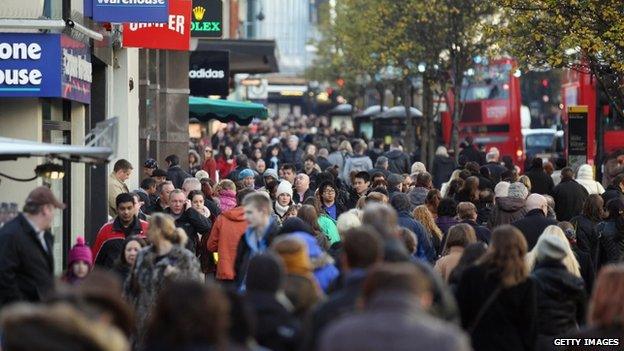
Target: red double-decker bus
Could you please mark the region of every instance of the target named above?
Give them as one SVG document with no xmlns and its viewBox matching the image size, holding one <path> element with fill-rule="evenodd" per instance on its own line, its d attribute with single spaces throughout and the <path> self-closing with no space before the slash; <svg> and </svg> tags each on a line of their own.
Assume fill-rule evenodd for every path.
<svg viewBox="0 0 624 351">
<path fill-rule="evenodd" d="M 482 64 L 466 72 L 461 94 L 462 100 L 462 111 L 459 126 L 460 141 L 468 136 L 472 136 L 475 144 L 483 144 L 487 148 L 496 147 L 500 150 L 501 156 L 510 156 L 516 165 L 523 167 L 525 157 L 522 136 L 520 83 L 519 76 L 514 75 L 517 69 L 517 63 L 509 57 L 490 61 L 487 65 Z M 449 98 L 449 109 L 441 114 L 443 140 L 449 147 L 451 143 L 453 98 L 452 94 Z"/>
<path fill-rule="evenodd" d="M 595 76 L 589 73 L 585 73 L 574 70 L 565 70 L 562 79 L 562 87 L 561 92 L 563 107 L 563 122 L 567 125 L 567 113 L 568 107 L 578 105 L 585 105 L 588 107 L 587 144 L 588 147 L 587 158 L 588 163 L 594 165 L 602 161 L 607 154 L 619 149 L 624 148 L 624 120 L 618 116 L 617 112 L 611 105 L 607 96 L 600 87 Z"/>
</svg>

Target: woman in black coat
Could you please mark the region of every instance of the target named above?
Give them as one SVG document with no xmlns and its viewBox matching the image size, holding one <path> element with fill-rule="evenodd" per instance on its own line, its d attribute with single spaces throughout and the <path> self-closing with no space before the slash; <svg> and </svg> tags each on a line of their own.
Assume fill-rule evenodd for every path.
<svg viewBox="0 0 624 351">
<path fill-rule="evenodd" d="M 553 235 L 542 235 L 535 246 L 536 264 L 531 276 L 536 283 L 537 291 L 537 318 L 538 350 L 550 350 L 553 344 L 553 340 L 556 336 L 577 330 L 579 325 L 583 322 L 586 305 L 586 295 L 582 279 L 568 272 L 562 261 L 567 255 L 566 244 L 560 237 Z"/>
<path fill-rule="evenodd" d="M 607 264 L 620 262 L 624 256 L 624 201 L 620 199 L 612 199 L 607 205 L 607 210 L 609 214 L 608 219 L 598 224 L 596 229 L 599 237 L 599 247 L 598 268 L 599 268 Z"/>
<path fill-rule="evenodd" d="M 582 251 L 590 255 L 591 259 L 594 264 L 594 271 L 596 271 L 596 265 L 598 261 L 599 251 L 598 253 L 599 244 L 598 233 L 596 230 L 597 225 L 605 218 L 604 207 L 604 202 L 601 196 L 596 194 L 593 194 L 588 197 L 583 206 L 583 210 L 581 214 L 571 219 L 570 221 L 575 228 L 578 248 Z"/>
<path fill-rule="evenodd" d="M 513 226 L 505 225 L 495 229 L 492 235 L 491 244 L 484 256 L 479 259 L 476 265 L 465 270 L 461 277 L 457 290 L 456 296 L 461 315 L 462 326 L 471 334 L 474 351 L 494 350 L 499 351 L 515 351 L 534 350 L 536 339 L 536 294 L 535 283 L 528 275 L 528 269 L 524 260 L 527 250 L 527 244 L 521 232 Z"/>
</svg>

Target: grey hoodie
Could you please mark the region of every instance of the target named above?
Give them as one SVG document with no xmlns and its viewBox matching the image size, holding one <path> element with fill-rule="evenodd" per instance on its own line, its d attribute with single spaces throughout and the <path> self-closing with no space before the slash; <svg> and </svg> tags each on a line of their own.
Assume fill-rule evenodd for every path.
<svg viewBox="0 0 624 351">
<path fill-rule="evenodd" d="M 359 172 L 362 171 L 368 171 L 373 168 L 372 165 L 372 161 L 369 156 L 363 155 L 355 155 L 355 156 L 347 158 L 341 173 L 342 178 L 347 184 L 351 185 L 350 177 L 350 173 L 353 171 Z"/>
</svg>

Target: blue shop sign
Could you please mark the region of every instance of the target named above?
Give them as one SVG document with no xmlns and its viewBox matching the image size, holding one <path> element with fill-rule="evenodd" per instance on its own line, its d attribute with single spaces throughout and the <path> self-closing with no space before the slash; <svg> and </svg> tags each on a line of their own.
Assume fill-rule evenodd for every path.
<svg viewBox="0 0 624 351">
<path fill-rule="evenodd" d="M 0 33 L 0 97 L 41 97 L 64 98 L 90 104 L 92 71 L 89 48 L 85 44 L 60 34 Z"/>
<path fill-rule="evenodd" d="M 168 4 L 169 0 L 92 0 L 92 12 L 94 20 L 100 22 L 112 22 L 116 23 L 133 22 L 158 23 L 164 23 L 168 21 L 169 17 Z"/>
<path fill-rule="evenodd" d="M 0 33 L 0 96 L 27 97 L 55 97 L 60 96 L 61 82 L 61 34 L 34 34 L 12 33 Z"/>
</svg>

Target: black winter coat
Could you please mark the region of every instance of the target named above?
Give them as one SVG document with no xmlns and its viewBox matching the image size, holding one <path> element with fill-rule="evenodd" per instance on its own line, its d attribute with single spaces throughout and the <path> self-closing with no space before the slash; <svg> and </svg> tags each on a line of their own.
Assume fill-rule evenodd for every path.
<svg viewBox="0 0 624 351">
<path fill-rule="evenodd" d="M 388 159 L 388 171 L 392 173 L 401 174 L 409 174 L 411 170 L 410 160 L 407 154 L 397 149 L 391 150 L 385 153 L 385 155 Z"/>
<path fill-rule="evenodd" d="M 188 241 L 186 245 L 187 249 L 196 254 L 200 240 L 199 239 L 199 234 L 204 235 L 210 235 L 212 224 L 209 219 L 201 214 L 193 208 L 187 208 L 175 221 L 176 227 L 184 230 L 188 237 Z M 164 212 L 171 215 L 171 209 L 167 208 Z"/>
<path fill-rule="evenodd" d="M 276 299 L 275 294 L 259 291 L 249 291 L 247 297 L 255 316 L 255 340 L 262 346 L 274 351 L 293 351 L 298 349 L 301 329 L 299 321 Z"/>
<path fill-rule="evenodd" d="M 589 196 L 587 191 L 584 186 L 571 179 L 564 179 L 558 185 L 553 188 L 552 194 L 555 201 L 555 211 L 558 221 L 568 221 L 572 218 L 582 213 L 584 203 Z"/>
<path fill-rule="evenodd" d="M 483 165 L 485 162 L 484 158 L 481 152 L 473 145 L 469 145 L 469 146 L 465 148 L 460 152 L 459 156 L 464 158 L 468 162 L 470 161 L 478 163 L 479 165 Z"/>
<path fill-rule="evenodd" d="M 297 171 L 300 171 L 303 167 L 303 163 L 304 151 L 298 148 L 294 151 L 293 151 L 289 148 L 287 148 L 281 153 L 282 163 L 288 163 L 292 164 L 296 167 Z"/>
<path fill-rule="evenodd" d="M 192 178 L 192 176 L 181 168 L 179 165 L 174 165 L 176 166 L 172 166 L 167 169 L 167 179 L 170 180 L 176 189 L 181 189 L 183 183 L 186 178 Z"/>
<path fill-rule="evenodd" d="M 531 275 L 536 283 L 537 293 L 537 329 L 538 335 L 547 336 L 554 336 L 570 332 L 574 330 L 583 322 L 585 313 L 587 298 L 583 280 L 568 272 L 561 262 L 549 261 L 546 261 L 537 263 L 534 270 Z"/>
<path fill-rule="evenodd" d="M 526 280 L 514 286 L 502 289 L 491 305 L 486 309 L 471 335 L 474 351 L 516 351 L 534 350 L 536 338 L 537 303 L 535 283 L 530 277 Z M 496 274 L 483 265 L 477 265 L 466 269 L 461 277 L 457 290 L 456 296 L 461 315 L 462 326 L 466 329 L 471 328 L 479 312 L 485 303 L 500 284 Z"/>
<path fill-rule="evenodd" d="M 604 265 L 611 263 L 621 262 L 624 257 L 624 226 L 620 225 L 614 220 L 608 220 L 598 224 L 597 229 L 599 237 L 599 246 L 598 269 Z"/>
<path fill-rule="evenodd" d="M 38 238 L 36 233 L 24 215 L 20 213 L 19 215 L 5 224 L 0 230 L 0 309 L 7 304 L 18 301 L 39 302 L 52 288 L 54 283 L 53 278 L 53 237 L 49 231 L 44 231 L 44 237 L 48 250 L 46 251 Z"/>
<path fill-rule="evenodd" d="M 549 195 L 553 192 L 554 184 L 553 179 L 541 168 L 534 168 L 524 173 L 530 178 L 531 184 L 531 192 L 544 195 Z"/>
<path fill-rule="evenodd" d="M 491 234 L 490 230 L 486 227 L 481 225 L 478 225 L 475 221 L 469 220 L 463 220 L 461 223 L 469 224 L 475 231 L 477 240 L 483 242 L 487 244 L 490 242 Z"/>
<path fill-rule="evenodd" d="M 620 186 L 609 185 L 605 190 L 605 192 L 601 195 L 603 199 L 605 206 L 605 208 L 607 204 L 610 200 L 618 198 L 622 199 L 624 202 L 624 194 L 620 188 L 618 187 Z"/>
<path fill-rule="evenodd" d="M 490 176 L 494 185 L 501 181 L 501 177 L 503 173 L 507 171 L 508 170 L 504 166 L 499 163 L 495 162 L 489 162 L 482 166 L 486 168 L 489 170 Z"/>
<path fill-rule="evenodd" d="M 511 224 L 520 230 L 524 236 L 527 242 L 529 252 L 535 245 L 539 237 L 547 226 L 552 225 L 557 225 L 558 222 L 554 220 L 546 218 L 542 210 L 538 209 L 535 209 L 528 212 L 524 218 L 514 222 Z"/>
<path fill-rule="evenodd" d="M 450 157 L 440 156 L 435 156 L 433 163 L 432 174 L 434 187 L 440 190 L 442 183 L 449 181 L 453 171 L 458 167 L 454 159 Z"/>
<path fill-rule="evenodd" d="M 594 265 L 594 269 L 598 262 L 599 250 L 599 236 L 596 229 L 599 222 L 593 221 L 584 215 L 580 215 L 571 219 L 571 223 L 574 225 L 576 233 L 576 239 L 578 250 L 589 254 Z"/>
</svg>

